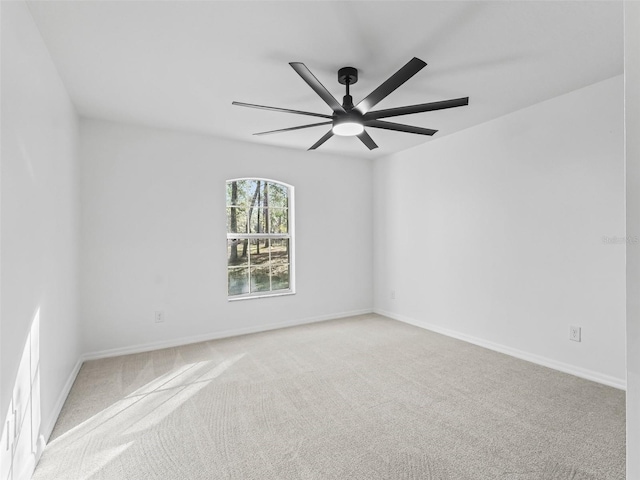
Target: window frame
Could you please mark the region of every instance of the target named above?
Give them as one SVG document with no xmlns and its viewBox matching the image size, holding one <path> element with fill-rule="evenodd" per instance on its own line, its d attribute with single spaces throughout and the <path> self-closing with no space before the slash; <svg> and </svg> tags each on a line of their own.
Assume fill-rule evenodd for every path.
<svg viewBox="0 0 640 480">
<path fill-rule="evenodd" d="M 229 295 L 229 276 L 228 253 L 225 254 L 226 260 L 226 295 L 229 302 L 251 299 L 275 297 L 292 295 L 296 294 L 295 283 L 295 243 L 294 239 L 295 225 L 295 204 L 294 193 L 295 191 L 294 186 L 283 181 L 260 177 L 240 177 L 225 180 L 225 215 L 227 222 L 230 220 L 226 210 L 231 207 L 227 202 L 227 189 L 229 184 L 233 182 L 246 181 L 257 181 L 273 183 L 286 187 L 287 191 L 287 233 L 244 233 L 235 233 L 227 231 L 225 252 L 227 252 L 229 240 L 238 239 L 246 240 L 257 239 L 287 239 L 289 243 L 289 288 L 285 289 L 273 290 L 233 295 Z M 271 245 L 269 245 L 269 263 L 271 263 Z M 250 254 L 249 252 L 248 268 L 251 269 L 250 260 Z M 249 276 L 249 282 L 251 282 L 251 276 Z M 246 229 L 249 230 L 249 224 Z"/>
</svg>

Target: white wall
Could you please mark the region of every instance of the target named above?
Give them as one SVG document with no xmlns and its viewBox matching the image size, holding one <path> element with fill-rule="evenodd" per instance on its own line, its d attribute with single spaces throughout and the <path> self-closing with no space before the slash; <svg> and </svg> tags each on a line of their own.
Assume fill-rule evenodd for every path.
<svg viewBox="0 0 640 480">
<path fill-rule="evenodd" d="M 627 427 L 627 479 L 640 478 L 640 400 L 640 243 L 633 241 L 640 236 L 640 141 L 638 135 L 640 131 L 640 93 L 638 89 L 640 82 L 640 3 L 627 1 L 625 5 L 625 77 L 626 161 L 626 207 L 627 235 L 631 240 L 627 245 Z"/>
<path fill-rule="evenodd" d="M 82 214 L 81 255 L 81 306 L 84 350 L 88 353 L 135 350 L 147 344 L 162 345 L 316 319 L 372 311 L 372 216 L 371 199 L 372 165 L 368 160 L 335 157 L 316 152 L 305 152 L 238 143 L 214 138 L 82 119 L 80 141 Z M 289 296 L 228 302 L 226 292 L 226 243 L 225 180 L 246 176 L 265 177 L 295 186 L 297 294 Z M 164 310 L 166 322 L 154 324 L 154 310 Z"/>
<path fill-rule="evenodd" d="M 7 413 L 13 431 L 13 409 L 17 410 L 18 438 L 9 437 L 14 446 L 9 452 L 5 449 L 6 423 L 2 422 L 2 480 L 7 478 L 13 452 L 13 478 L 26 478 L 35 458 L 33 450 L 40 435 L 48 436 L 64 399 L 66 383 L 73 371 L 80 354 L 79 347 L 77 304 L 77 264 L 79 227 L 77 142 L 78 126 L 76 114 L 25 3 L 21 2 L 1 2 L 1 130 L 2 140 L 1 217 L 1 276 L 0 339 L 1 349 L 0 414 L 3 421 Z"/>
<path fill-rule="evenodd" d="M 623 79 L 619 76 L 375 162 L 374 175 L 374 230 L 375 286 L 374 305 L 376 311 L 612 385 L 623 386 L 625 377 L 625 248 L 623 118 Z M 582 343 L 568 341 L 569 325 L 582 326 Z M 617 237 L 622 243 L 604 244 L 603 237 Z M 390 290 L 395 290 L 395 300 L 390 299 Z"/>
</svg>

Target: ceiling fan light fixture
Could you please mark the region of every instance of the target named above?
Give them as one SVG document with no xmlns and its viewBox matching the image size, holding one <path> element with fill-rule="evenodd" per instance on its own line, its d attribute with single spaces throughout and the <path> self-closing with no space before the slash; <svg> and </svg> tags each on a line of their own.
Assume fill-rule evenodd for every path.
<svg viewBox="0 0 640 480">
<path fill-rule="evenodd" d="M 333 125 L 332 130 L 335 135 L 344 136 L 356 136 L 360 134 L 364 131 L 364 126 L 362 123 L 352 119 L 347 119 L 343 121 L 336 120 Z"/>
</svg>

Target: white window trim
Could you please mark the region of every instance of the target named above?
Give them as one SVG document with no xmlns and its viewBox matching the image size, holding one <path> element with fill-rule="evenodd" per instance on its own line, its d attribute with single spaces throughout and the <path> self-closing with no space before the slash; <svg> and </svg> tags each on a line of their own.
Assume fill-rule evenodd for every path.
<svg viewBox="0 0 640 480">
<path fill-rule="evenodd" d="M 225 212 L 227 207 L 226 198 L 226 185 L 231 182 L 245 180 L 256 180 L 267 182 L 276 183 L 287 187 L 288 191 L 288 234 L 264 233 L 249 233 L 243 234 L 231 233 L 227 233 L 227 239 L 245 238 L 249 239 L 254 238 L 289 239 L 289 288 L 266 292 L 259 292 L 236 295 L 229 295 L 228 288 L 228 266 L 225 270 L 226 277 L 225 280 L 227 301 L 232 302 L 243 300 L 294 295 L 296 293 L 295 284 L 295 207 L 295 188 L 291 185 L 283 181 L 259 177 L 240 177 L 226 180 L 224 193 L 225 197 Z M 225 265 L 228 260 L 225 252 Z"/>
</svg>

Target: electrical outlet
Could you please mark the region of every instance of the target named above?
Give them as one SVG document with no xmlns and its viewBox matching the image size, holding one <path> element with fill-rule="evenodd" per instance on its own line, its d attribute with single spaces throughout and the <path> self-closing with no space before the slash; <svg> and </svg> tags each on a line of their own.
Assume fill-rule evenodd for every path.
<svg viewBox="0 0 640 480">
<path fill-rule="evenodd" d="M 581 327 L 577 326 L 570 326 L 570 332 L 569 339 L 573 341 L 580 342 L 581 342 Z"/>
<path fill-rule="evenodd" d="M 165 317 L 164 316 L 164 312 L 162 311 L 155 311 L 155 323 L 160 323 L 164 322 Z"/>
<path fill-rule="evenodd" d="M 390 293 L 390 298 L 391 300 L 395 300 L 396 296 L 396 294 L 395 290 L 391 290 Z"/>
</svg>

